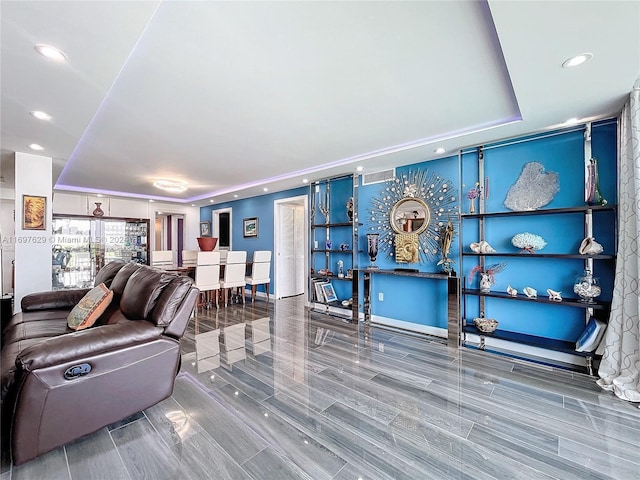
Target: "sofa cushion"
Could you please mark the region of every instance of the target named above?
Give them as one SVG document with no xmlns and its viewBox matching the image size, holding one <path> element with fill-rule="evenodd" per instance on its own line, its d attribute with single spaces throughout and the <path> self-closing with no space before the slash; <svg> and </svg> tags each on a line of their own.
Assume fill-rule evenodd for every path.
<svg viewBox="0 0 640 480">
<path fill-rule="evenodd" d="M 146 319 L 148 314 L 152 311 L 162 290 L 166 287 L 175 276 L 147 267 L 142 267 L 133 273 L 126 284 L 120 300 L 120 308 L 123 314 L 129 319 Z"/>
<path fill-rule="evenodd" d="M 91 327 L 105 310 L 112 301 L 114 294 L 103 282 L 89 291 L 71 311 L 67 318 L 68 327 L 75 330 L 80 330 Z"/>
<path fill-rule="evenodd" d="M 193 282 L 191 278 L 184 276 L 178 276 L 172 280 L 168 286 L 166 286 L 159 297 L 150 319 L 156 326 L 166 326 L 170 324 L 174 318 L 177 310 L 184 300 L 185 297 L 191 288 Z"/>
<path fill-rule="evenodd" d="M 94 281 L 94 285 L 98 285 L 103 282 L 107 287 L 110 287 L 113 280 L 118 272 L 122 267 L 126 265 L 124 261 L 120 260 L 116 260 L 108 263 L 101 268 L 96 275 Z"/>
<path fill-rule="evenodd" d="M 111 282 L 110 289 L 114 292 L 114 296 L 117 301 L 122 295 L 124 291 L 126 285 L 128 281 L 132 274 L 142 267 L 140 264 L 132 263 L 126 263 L 117 273 Z"/>
</svg>

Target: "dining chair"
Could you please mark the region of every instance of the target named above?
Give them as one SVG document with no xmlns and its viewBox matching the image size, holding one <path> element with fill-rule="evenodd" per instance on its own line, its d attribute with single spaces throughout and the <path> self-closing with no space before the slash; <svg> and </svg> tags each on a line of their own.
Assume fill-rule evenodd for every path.
<svg viewBox="0 0 640 480">
<path fill-rule="evenodd" d="M 212 294 L 212 292 L 216 292 L 220 290 L 221 286 L 220 279 L 220 256 L 218 252 L 197 252 L 197 256 L 195 272 L 195 286 L 201 290 L 200 299 L 196 307 L 204 305 L 209 309 L 214 301 L 217 308 L 218 306 L 217 294 Z"/>
<path fill-rule="evenodd" d="M 157 268 L 162 268 L 171 267 L 173 264 L 173 252 L 170 250 L 157 250 L 151 252 L 151 266 Z"/>
<path fill-rule="evenodd" d="M 182 250 L 182 266 L 185 267 L 192 267 L 197 265 L 197 258 L 198 250 Z"/>
<path fill-rule="evenodd" d="M 223 278 L 220 283 L 223 294 L 225 307 L 227 306 L 231 293 L 232 288 L 244 289 L 246 283 L 245 276 L 247 251 L 229 251 L 227 256 Z M 244 294 L 240 295 L 243 305 L 244 303 Z"/>
<path fill-rule="evenodd" d="M 255 298 L 258 285 L 264 285 L 265 291 L 268 303 L 269 299 L 270 271 L 272 252 L 270 251 L 255 251 L 253 255 L 253 259 L 251 271 L 251 275 L 245 278 L 246 284 L 251 286 L 251 299 L 252 303 L 255 302 Z"/>
</svg>

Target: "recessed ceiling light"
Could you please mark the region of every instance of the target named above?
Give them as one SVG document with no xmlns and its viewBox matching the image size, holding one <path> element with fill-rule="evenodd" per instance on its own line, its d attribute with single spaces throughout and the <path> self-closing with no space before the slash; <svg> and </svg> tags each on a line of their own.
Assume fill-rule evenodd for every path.
<svg viewBox="0 0 640 480">
<path fill-rule="evenodd" d="M 434 153 L 439 154 L 445 153 L 446 151 L 447 150 L 443 147 L 439 147 L 434 150 Z"/>
<path fill-rule="evenodd" d="M 357 165 L 356 169 L 359 173 L 360 172 L 364 170 L 364 167 L 362 166 L 358 166 Z"/>
<path fill-rule="evenodd" d="M 309 180 L 306 178 L 305 178 L 301 181 L 306 184 L 306 182 L 307 184 Z"/>
<path fill-rule="evenodd" d="M 234 198 L 238 198 L 238 195 L 236 194 L 233 195 Z"/>
<path fill-rule="evenodd" d="M 197 206 L 195 204 L 191 204 L 192 208 L 193 207 Z"/>
<path fill-rule="evenodd" d="M 157 188 L 173 193 L 181 193 L 187 190 L 187 184 L 184 182 L 172 180 L 158 180 L 152 184 Z"/>
<path fill-rule="evenodd" d="M 269 190 L 267 189 L 269 188 L 265 187 L 264 186 L 263 191 L 267 192 Z"/>
<path fill-rule="evenodd" d="M 155 201 L 152 199 L 150 199 L 149 202 L 152 203 Z"/>
<path fill-rule="evenodd" d="M 44 150 L 44 147 L 38 144 L 32 143 L 34 144 L 30 144 L 29 147 L 30 148 L 33 150 L 40 151 Z"/>
<path fill-rule="evenodd" d="M 55 47 L 49 45 L 43 44 L 38 44 L 34 47 L 40 54 L 54 61 L 59 62 L 63 62 L 67 60 L 66 54 L 59 49 Z"/>
<path fill-rule="evenodd" d="M 579 119 L 575 117 L 568 119 L 563 122 L 561 122 L 565 125 L 578 123 Z"/>
<path fill-rule="evenodd" d="M 98 197 L 103 197 L 103 194 L 98 193 L 97 196 Z"/>
<path fill-rule="evenodd" d="M 43 120 L 48 121 L 52 119 L 52 116 L 42 111 L 32 111 L 28 113 L 39 120 Z"/>
<path fill-rule="evenodd" d="M 210 199 L 210 203 L 213 203 L 215 201 L 212 199 Z"/>
<path fill-rule="evenodd" d="M 575 67 L 584 63 L 591 59 L 594 56 L 590 53 L 583 53 L 569 58 L 562 63 L 562 68 L 570 68 Z"/>
</svg>

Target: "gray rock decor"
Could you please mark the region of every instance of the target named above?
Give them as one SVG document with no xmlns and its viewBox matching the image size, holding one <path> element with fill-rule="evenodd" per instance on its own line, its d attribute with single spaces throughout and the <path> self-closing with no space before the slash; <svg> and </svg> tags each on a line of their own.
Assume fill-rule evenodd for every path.
<svg viewBox="0 0 640 480">
<path fill-rule="evenodd" d="M 504 204 L 508 209 L 515 211 L 528 211 L 535 210 L 546 205 L 551 202 L 559 190 L 558 174 L 554 172 L 546 172 L 544 166 L 537 162 L 529 162 L 523 166 L 522 172 L 517 180 L 510 188 L 505 199 Z"/>
</svg>

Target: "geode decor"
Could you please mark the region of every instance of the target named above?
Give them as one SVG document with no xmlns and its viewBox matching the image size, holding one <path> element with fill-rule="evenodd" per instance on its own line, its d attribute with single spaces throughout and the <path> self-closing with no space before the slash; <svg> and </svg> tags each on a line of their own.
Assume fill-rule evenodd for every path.
<svg viewBox="0 0 640 480">
<path fill-rule="evenodd" d="M 525 164 L 519 177 L 515 183 L 511 186 L 504 201 L 504 205 L 511 210 L 518 211 L 528 211 L 535 210 L 550 203 L 558 192 L 559 188 L 558 174 L 554 172 L 546 172 L 543 165 L 537 162 L 530 162 Z"/>
</svg>

